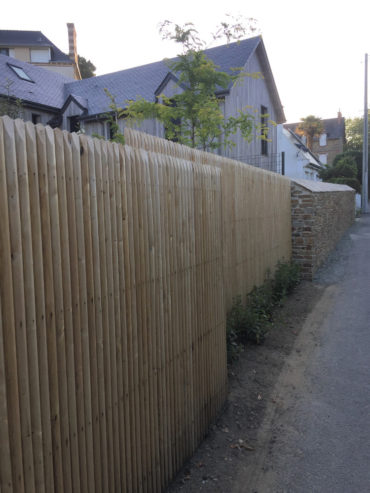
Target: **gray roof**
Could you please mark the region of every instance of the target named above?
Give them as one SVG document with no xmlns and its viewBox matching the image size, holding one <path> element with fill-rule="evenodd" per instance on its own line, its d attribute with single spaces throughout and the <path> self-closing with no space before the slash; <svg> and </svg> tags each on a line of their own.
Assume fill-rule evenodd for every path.
<svg viewBox="0 0 370 493">
<path fill-rule="evenodd" d="M 326 119 L 322 119 L 327 137 L 329 139 L 339 139 L 344 138 L 345 134 L 345 119 L 342 117 L 335 117 L 337 118 Z M 284 128 L 288 129 L 294 132 L 298 126 L 301 122 L 293 123 L 284 124 Z"/>
<path fill-rule="evenodd" d="M 19 46 L 38 47 L 49 47 L 51 50 L 51 62 L 71 63 L 69 56 L 57 48 L 42 32 L 38 31 L 5 30 L 0 30 L 0 47 L 15 47 Z"/>
<path fill-rule="evenodd" d="M 124 106 L 126 101 L 131 100 L 136 100 L 139 96 L 151 101 L 155 101 L 155 92 L 170 71 L 168 63 L 176 59 L 167 61 L 160 61 L 145 65 L 132 68 L 109 74 L 78 81 L 70 82 L 66 87 L 67 91 L 89 100 L 89 114 L 93 115 L 106 112 L 110 102 L 104 91 L 105 87 L 115 97 L 116 101 L 119 106 Z M 244 66 L 261 41 L 261 37 L 254 37 L 238 42 L 209 49 L 205 51 L 206 55 L 211 59 L 220 70 L 230 74 L 234 73 L 233 68 L 240 68 Z"/>
<path fill-rule="evenodd" d="M 64 89 L 66 84 L 70 79 L 60 74 L 4 55 L 0 55 L 0 91 L 3 95 L 7 93 L 7 87 L 9 87 L 9 95 L 20 99 L 27 102 L 44 105 L 56 109 L 62 108 L 66 98 Z M 31 78 L 33 82 L 26 81 L 18 77 L 14 71 L 10 68 L 9 64 L 22 68 L 27 75 Z"/>
<path fill-rule="evenodd" d="M 73 81 L 61 75 L 5 56 L 0 56 L 0 78 L 1 90 L 4 86 L 4 82 L 8 79 L 13 81 L 12 92 L 18 97 L 25 101 L 47 105 L 53 108 L 61 109 L 69 97 L 73 97 L 86 111 L 87 117 L 106 113 L 109 107 L 110 101 L 104 91 L 105 87 L 115 98 L 118 105 L 123 107 L 128 100 L 135 100 L 140 96 L 150 101 L 155 101 L 155 93 L 170 71 L 168 63 L 161 61 L 79 81 Z M 211 59 L 220 70 L 229 73 L 234 73 L 233 68 L 242 69 L 255 51 L 259 48 L 266 79 L 271 91 L 280 120 L 285 117 L 283 111 L 263 45 L 262 38 L 259 36 L 209 49 L 204 52 Z M 14 64 L 22 67 L 36 83 L 34 84 L 21 80 L 11 71 L 7 65 L 11 60 Z"/>
</svg>

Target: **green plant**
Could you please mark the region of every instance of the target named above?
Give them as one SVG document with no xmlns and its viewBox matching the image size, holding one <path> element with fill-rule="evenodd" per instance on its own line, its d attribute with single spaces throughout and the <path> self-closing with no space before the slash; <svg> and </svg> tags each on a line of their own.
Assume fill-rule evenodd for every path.
<svg viewBox="0 0 370 493">
<path fill-rule="evenodd" d="M 230 363 L 235 360 L 236 360 L 241 349 L 240 337 L 240 333 L 244 331 L 245 325 L 245 309 L 242 303 L 241 296 L 234 297 L 233 304 L 231 310 L 227 313 L 226 326 L 227 348 L 227 354 L 228 362 Z"/>
<path fill-rule="evenodd" d="M 354 188 L 358 192 L 360 192 L 360 182 L 358 179 L 358 167 L 356 158 L 351 151 L 351 153 L 347 152 L 337 156 L 332 166 L 327 166 L 319 172 L 319 177 L 324 181 L 333 183 L 346 184 Z"/>
<path fill-rule="evenodd" d="M 278 262 L 273 282 L 273 296 L 275 304 L 281 302 L 287 295 L 291 293 L 300 280 L 300 269 L 299 265 L 294 262 Z"/>
<path fill-rule="evenodd" d="M 0 116 L 4 116 L 6 115 L 13 119 L 22 118 L 23 114 L 22 102 L 19 98 L 15 98 L 11 93 L 11 86 L 13 85 L 13 81 L 8 80 L 2 86 L 5 90 L 6 94 L 0 97 Z"/>
<path fill-rule="evenodd" d="M 107 96 L 111 100 L 109 105 L 110 111 L 105 114 L 106 119 L 108 123 L 110 134 L 110 141 L 125 145 L 125 139 L 123 134 L 120 129 L 119 120 L 125 116 L 125 110 L 119 107 L 116 102 L 115 97 L 105 88 L 104 90 Z M 104 137 L 98 134 L 94 133 L 92 136 L 99 139 L 105 140 Z"/>
<path fill-rule="evenodd" d="M 242 346 L 250 342 L 257 344 L 263 343 L 267 334 L 271 327 L 272 323 L 273 313 L 276 306 L 281 305 L 287 295 L 291 293 L 300 280 L 300 269 L 298 265 L 292 262 L 279 262 L 276 268 L 275 274 L 273 278 L 268 274 L 264 283 L 260 286 L 256 287 L 247 295 L 245 304 L 243 305 L 241 295 L 234 298 L 232 307 L 227 316 L 226 326 L 228 362 L 230 363 L 237 358 Z"/>
<path fill-rule="evenodd" d="M 133 100 L 125 102 L 126 107 L 121 116 L 126 118 L 127 125 L 140 125 L 144 120 L 155 119 L 163 124 L 166 138 L 179 143 L 204 150 L 235 147 L 234 135 L 238 132 L 248 143 L 255 137 L 268 141 L 268 129 L 274 122 L 268 122 L 267 115 L 261 115 L 261 123 L 257 116 L 259 110 L 245 107 L 226 119 L 222 107 L 222 97 L 216 94 L 247 77 L 263 78 L 261 73 L 248 74 L 240 67 L 230 68 L 231 73 L 221 71 L 205 52 L 206 43 L 199 38 L 198 32 L 190 22 L 181 26 L 165 20 L 160 30 L 163 38 L 172 40 L 182 48 L 181 52 L 175 59 L 166 61 L 169 71 L 172 75 L 177 89 L 171 97 L 161 94 L 157 95 L 156 101 L 150 101 L 138 96 Z M 239 22 L 232 24 L 225 22 L 221 26 L 214 38 L 218 39 L 223 34 L 228 39 L 238 39 L 250 30 Z"/>
</svg>

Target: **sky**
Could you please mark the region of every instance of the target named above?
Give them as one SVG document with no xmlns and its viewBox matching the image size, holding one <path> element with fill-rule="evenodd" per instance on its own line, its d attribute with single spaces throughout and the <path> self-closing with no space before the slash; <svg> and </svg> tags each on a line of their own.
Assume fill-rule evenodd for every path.
<svg viewBox="0 0 370 493">
<path fill-rule="evenodd" d="M 0 29 L 13 29 L 42 31 L 61 51 L 68 52 L 67 22 L 73 22 L 76 28 L 78 53 L 93 62 L 97 69 L 97 76 L 175 56 L 179 50 L 172 42 L 162 40 L 158 31 L 158 25 L 166 19 L 181 25 L 188 21 L 194 23 L 202 38 L 209 41 L 218 24 L 226 18 L 226 14 L 256 19 L 258 33 L 262 35 L 280 98 L 283 105 L 287 122 L 296 122 L 311 114 L 323 118 L 334 118 L 340 110 L 344 117 L 351 118 L 364 115 L 364 91 L 365 53 L 370 52 L 370 36 L 368 28 L 370 9 L 363 0 L 310 0 L 306 2 L 293 0 L 230 0 L 226 2 L 191 0 L 180 2 L 172 0 L 146 1 L 142 0 L 98 2 L 91 0 L 66 0 L 58 2 L 47 0 L 19 0 L 14 4 L 7 2 L 1 7 Z"/>
</svg>

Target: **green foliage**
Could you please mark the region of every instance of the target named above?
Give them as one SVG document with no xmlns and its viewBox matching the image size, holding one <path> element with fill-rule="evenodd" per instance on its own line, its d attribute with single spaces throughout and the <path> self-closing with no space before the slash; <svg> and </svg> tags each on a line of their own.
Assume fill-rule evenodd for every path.
<svg viewBox="0 0 370 493">
<path fill-rule="evenodd" d="M 346 139 L 345 149 L 348 151 L 354 151 L 363 152 L 363 131 L 364 119 L 362 118 L 357 118 L 350 119 L 346 119 L 345 125 Z M 370 128 L 369 130 L 369 138 L 370 136 Z M 369 139 L 369 145 L 370 143 L 370 137 Z M 370 117 L 370 110 L 369 115 Z"/>
<path fill-rule="evenodd" d="M 281 304 L 287 295 L 291 293 L 295 286 L 299 283 L 300 277 L 300 269 L 298 265 L 292 262 L 279 262 L 273 279 L 267 277 L 263 285 L 256 287 L 249 293 L 245 304 L 242 303 L 241 295 L 235 298 L 231 310 L 228 312 L 226 326 L 228 358 L 229 364 L 237 358 L 239 353 L 243 345 L 249 342 L 256 344 L 262 344 L 272 324 L 272 318 L 275 307 Z"/>
<path fill-rule="evenodd" d="M 118 122 L 121 118 L 125 116 L 126 110 L 120 108 L 117 104 L 114 96 L 106 89 L 104 90 L 110 101 L 109 105 L 110 111 L 104 115 L 108 123 L 110 129 L 111 135 L 110 141 L 125 145 L 125 140 L 124 136 L 121 132 Z M 104 139 L 103 135 L 93 134 L 93 137 L 101 139 Z"/>
<path fill-rule="evenodd" d="M 192 24 L 186 24 L 182 26 L 165 21 L 160 29 L 164 38 L 173 40 L 182 46 L 182 53 L 174 60 L 167 62 L 170 71 L 176 78 L 176 84 L 180 91 L 170 98 L 162 94 L 153 102 L 140 98 L 134 101 L 127 101 L 125 116 L 129 124 L 140 124 L 146 119 L 155 118 L 163 124 L 167 138 L 188 146 L 205 150 L 210 150 L 222 147 L 231 147 L 235 145 L 231 137 L 239 130 L 244 140 L 251 141 L 254 133 L 263 139 L 267 139 L 268 125 L 256 124 L 255 115 L 243 108 L 237 115 L 225 120 L 221 107 L 222 99 L 217 98 L 216 93 L 239 81 L 248 74 L 243 73 L 239 70 L 234 74 L 219 71 L 217 66 L 204 53 L 205 42 L 200 39 L 197 31 Z M 231 24 L 223 23 L 214 38 L 219 37 L 222 31 L 229 40 L 232 36 L 232 32 L 235 28 L 235 38 L 244 33 L 240 23 Z M 252 74 L 260 78 L 261 74 Z"/>
<path fill-rule="evenodd" d="M 5 90 L 5 94 L 0 97 L 0 116 L 4 116 L 6 115 L 13 119 L 22 118 L 23 112 L 22 102 L 19 98 L 15 98 L 15 97 L 11 95 L 11 87 L 14 82 L 8 80 L 3 86 Z"/>
<path fill-rule="evenodd" d="M 308 117 L 302 118 L 296 130 L 299 135 L 305 135 L 307 139 L 307 146 L 311 151 L 312 149 L 313 140 L 315 136 L 320 136 L 325 131 L 324 126 L 322 119 L 313 115 L 309 115 Z"/>
<path fill-rule="evenodd" d="M 360 194 L 361 184 L 358 176 L 359 172 L 358 165 L 356 158 L 352 151 L 350 154 L 349 152 L 336 156 L 332 166 L 326 166 L 319 172 L 319 176 L 323 181 L 341 184 L 346 184 L 354 188 Z"/>
<path fill-rule="evenodd" d="M 95 76 L 96 74 L 95 75 L 96 68 L 92 62 L 79 55 L 78 56 L 78 61 L 80 72 L 82 79 L 90 78 Z"/>
<path fill-rule="evenodd" d="M 293 262 L 286 263 L 282 262 L 279 262 L 276 270 L 274 279 L 273 284 L 273 297 L 275 303 L 279 303 L 288 295 L 289 295 L 298 284 L 300 280 L 300 269 L 299 265 Z"/>
</svg>

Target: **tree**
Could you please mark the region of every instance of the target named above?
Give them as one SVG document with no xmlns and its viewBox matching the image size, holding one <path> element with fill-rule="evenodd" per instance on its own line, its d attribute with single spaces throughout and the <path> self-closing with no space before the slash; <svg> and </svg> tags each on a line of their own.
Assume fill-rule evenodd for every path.
<svg viewBox="0 0 370 493">
<path fill-rule="evenodd" d="M 82 79 L 93 77 L 97 75 L 95 74 L 96 68 L 92 62 L 79 55 L 78 56 L 78 62 L 81 75 Z"/>
<path fill-rule="evenodd" d="M 363 152 L 363 128 L 364 122 L 363 117 L 357 117 L 352 119 L 346 119 L 346 126 L 345 124 L 346 132 L 346 143 L 345 148 L 349 151 L 356 151 Z M 370 116 L 370 110 L 369 113 Z M 369 141 L 370 144 L 370 138 Z"/>
<path fill-rule="evenodd" d="M 11 95 L 11 87 L 14 82 L 7 80 L 3 87 L 5 91 L 5 94 L 0 96 L 0 116 L 4 116 L 6 115 L 13 119 L 20 118 L 23 116 L 22 102 L 19 98 L 15 98 L 15 97 Z"/>
<path fill-rule="evenodd" d="M 164 39 L 170 39 L 182 46 L 182 51 L 175 60 L 167 61 L 169 68 L 177 79 L 178 93 L 169 98 L 162 94 L 156 102 L 151 102 L 139 97 L 136 101 L 128 101 L 125 109 L 115 107 L 116 112 L 121 117 L 125 117 L 130 124 L 140 124 L 143 120 L 155 118 L 164 124 L 166 138 L 194 148 L 213 149 L 221 147 L 229 147 L 235 145 L 231 137 L 238 129 L 245 140 L 252 141 L 254 130 L 261 139 L 267 139 L 267 115 L 263 115 L 263 124 L 255 124 L 255 116 L 242 108 L 237 115 L 225 119 L 215 92 L 221 88 L 225 89 L 232 83 L 236 82 L 246 75 L 260 77 L 260 74 L 243 74 L 240 69 L 238 74 L 232 75 L 218 70 L 215 64 L 206 55 L 204 51 L 206 43 L 200 39 L 198 32 L 190 22 L 182 26 L 166 21 L 162 24 L 160 31 Z M 228 23 L 223 22 L 212 39 L 219 39 L 223 34 L 229 39 L 243 37 L 249 28 L 244 28 L 241 22 Z"/>
<path fill-rule="evenodd" d="M 334 183 L 342 184 L 346 184 L 350 186 L 360 193 L 361 187 L 360 181 L 358 175 L 358 166 L 356 162 L 356 157 L 348 153 L 343 153 L 343 154 L 336 156 L 332 166 L 327 166 L 319 171 L 319 177 L 324 181 Z"/>
<path fill-rule="evenodd" d="M 301 121 L 297 127 L 296 132 L 297 134 L 306 136 L 307 142 L 307 147 L 312 151 L 313 140 L 315 136 L 320 136 L 325 131 L 323 122 L 322 122 L 321 118 L 317 117 L 313 115 L 310 115 L 304 118 L 301 118 Z"/>
</svg>

